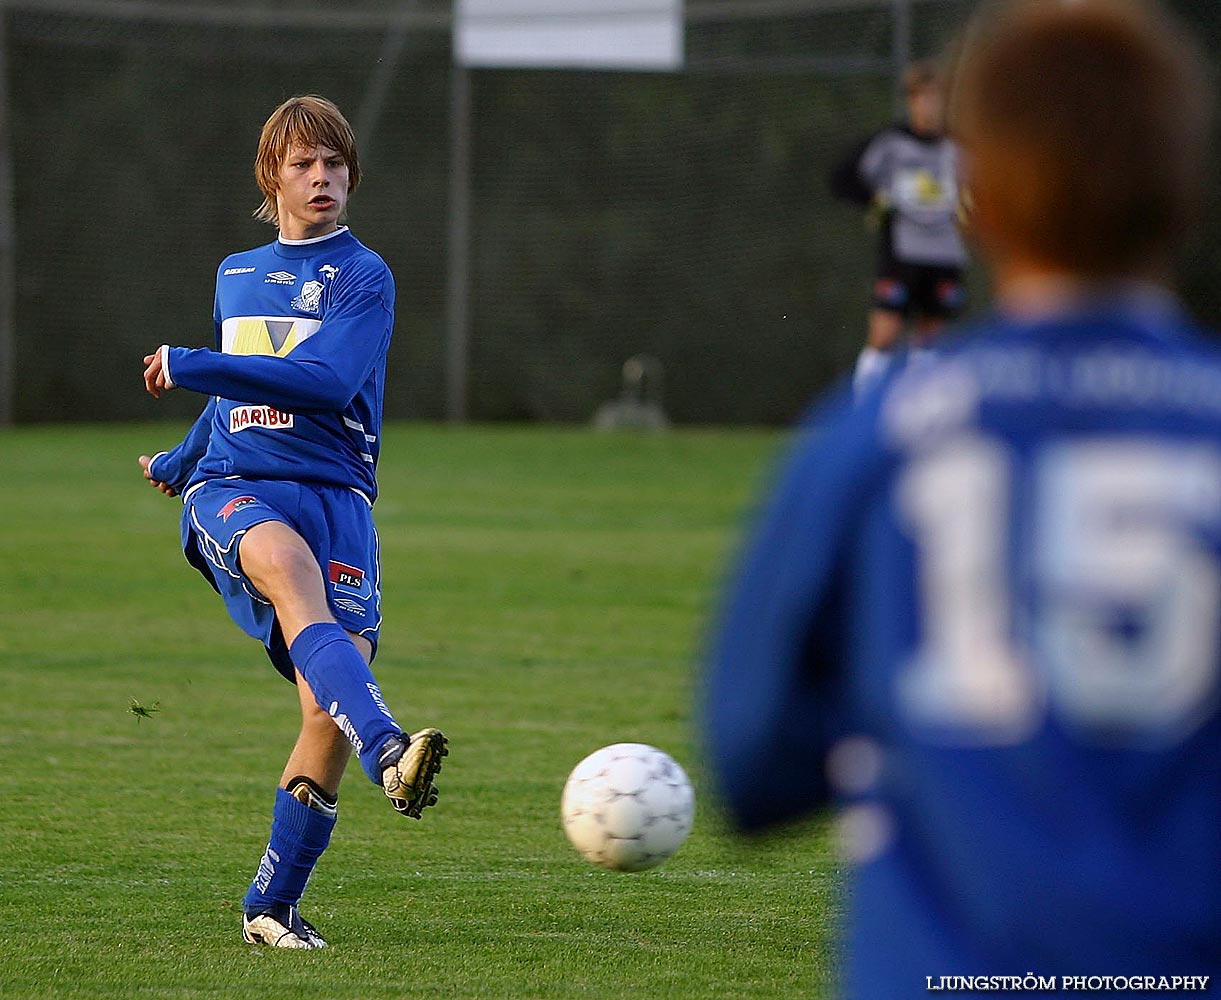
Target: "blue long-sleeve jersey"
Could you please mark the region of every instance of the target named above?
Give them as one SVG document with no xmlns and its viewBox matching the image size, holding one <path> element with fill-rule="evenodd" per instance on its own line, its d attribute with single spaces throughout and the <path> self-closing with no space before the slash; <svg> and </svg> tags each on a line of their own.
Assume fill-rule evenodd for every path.
<svg viewBox="0 0 1221 1000">
<path fill-rule="evenodd" d="M 156 456 L 149 474 L 181 491 L 198 482 L 226 476 L 321 483 L 355 488 L 374 501 L 382 419 L 386 357 L 393 325 L 395 291 L 391 273 L 381 258 L 344 228 L 326 237 L 302 242 L 279 241 L 225 258 L 218 270 L 214 311 L 215 349 L 174 347 L 168 351 L 168 374 L 174 384 L 213 397 L 180 446 Z"/>
<path fill-rule="evenodd" d="M 708 751 L 730 811 L 744 828 L 765 828 L 840 798 L 853 867 L 846 972 L 849 997 L 924 996 L 928 977 L 977 975 L 1221 975 L 1221 354 L 1176 313 L 1133 305 L 1029 322 L 995 318 L 933 364 L 904 372 L 862 400 L 838 399 L 817 412 L 795 446 L 736 570 L 712 646 L 705 693 Z"/>
</svg>

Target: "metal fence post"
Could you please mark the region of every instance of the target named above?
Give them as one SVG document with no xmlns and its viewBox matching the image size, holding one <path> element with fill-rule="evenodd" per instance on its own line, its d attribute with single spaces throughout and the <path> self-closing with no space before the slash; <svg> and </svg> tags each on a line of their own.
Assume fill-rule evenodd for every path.
<svg viewBox="0 0 1221 1000">
<path fill-rule="evenodd" d="M 0 426 L 12 425 L 15 417 L 15 331 L 16 255 L 17 251 L 11 125 L 8 82 L 8 3 L 0 0 Z"/>
<path fill-rule="evenodd" d="M 906 107 L 905 96 L 902 91 L 902 81 L 905 70 L 912 58 L 912 21 L 911 0 L 892 0 L 892 57 L 895 86 L 895 105 L 896 117 L 901 120 L 906 116 Z"/>
<path fill-rule="evenodd" d="M 471 200 L 471 90 L 470 70 L 455 59 L 450 76 L 450 150 L 447 224 L 446 357 L 446 414 L 450 423 L 464 423 L 468 415 L 470 254 Z"/>
</svg>

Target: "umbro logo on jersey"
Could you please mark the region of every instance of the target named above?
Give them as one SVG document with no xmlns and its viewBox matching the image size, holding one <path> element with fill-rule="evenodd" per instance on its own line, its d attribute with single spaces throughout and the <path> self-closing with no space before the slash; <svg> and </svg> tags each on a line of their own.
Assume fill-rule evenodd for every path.
<svg viewBox="0 0 1221 1000">
<path fill-rule="evenodd" d="M 266 276 L 265 283 L 288 284 L 293 284 L 297 280 L 297 276 L 286 271 L 269 272 Z"/>
<path fill-rule="evenodd" d="M 255 272 L 258 269 L 252 265 L 247 267 L 236 267 L 226 268 L 223 272 L 223 276 L 246 274 Z"/>
</svg>

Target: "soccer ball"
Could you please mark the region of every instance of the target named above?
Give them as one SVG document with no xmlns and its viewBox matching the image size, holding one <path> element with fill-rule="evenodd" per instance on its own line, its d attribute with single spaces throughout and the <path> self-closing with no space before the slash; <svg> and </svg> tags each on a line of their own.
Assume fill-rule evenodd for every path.
<svg viewBox="0 0 1221 1000">
<path fill-rule="evenodd" d="M 582 760 L 569 775 L 562 795 L 561 812 L 565 832 L 572 845 L 588 860 L 609 870 L 638 871 L 656 866 L 674 854 L 690 832 L 694 813 L 694 793 L 685 772 L 670 756 L 655 747 L 638 743 L 618 743 L 599 749 Z"/>
</svg>

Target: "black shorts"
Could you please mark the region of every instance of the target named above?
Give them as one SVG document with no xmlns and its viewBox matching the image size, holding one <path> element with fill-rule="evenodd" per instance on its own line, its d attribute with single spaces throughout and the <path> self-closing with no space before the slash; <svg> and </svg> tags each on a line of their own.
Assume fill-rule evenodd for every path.
<svg viewBox="0 0 1221 1000">
<path fill-rule="evenodd" d="M 951 320 L 959 315 L 965 303 L 962 269 L 957 267 L 901 263 L 896 261 L 890 261 L 880 269 L 873 289 L 873 304 L 875 308 L 899 313 L 906 317 L 915 316 Z"/>
</svg>

